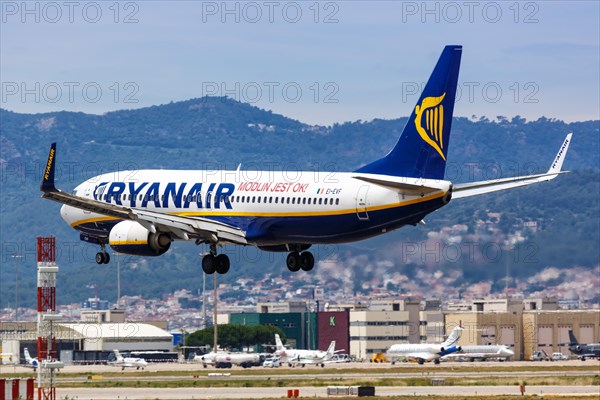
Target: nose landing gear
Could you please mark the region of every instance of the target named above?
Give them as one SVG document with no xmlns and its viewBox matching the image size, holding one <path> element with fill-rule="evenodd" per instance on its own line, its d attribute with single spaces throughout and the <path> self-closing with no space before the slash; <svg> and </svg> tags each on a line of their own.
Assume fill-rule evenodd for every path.
<svg viewBox="0 0 600 400">
<path fill-rule="evenodd" d="M 97 264 L 108 264 L 110 261 L 110 256 L 108 252 L 107 253 L 105 248 L 105 244 L 101 244 L 101 251 L 96 254 L 95 259 Z"/>
</svg>

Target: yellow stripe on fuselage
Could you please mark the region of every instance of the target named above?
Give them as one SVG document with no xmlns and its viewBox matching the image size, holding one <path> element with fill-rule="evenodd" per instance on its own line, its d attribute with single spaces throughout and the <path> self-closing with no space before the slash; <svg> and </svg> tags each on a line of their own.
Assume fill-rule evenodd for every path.
<svg viewBox="0 0 600 400">
<path fill-rule="evenodd" d="M 118 241 L 116 242 L 111 242 L 111 246 L 128 245 L 147 245 L 148 242 L 146 241 Z"/>
<path fill-rule="evenodd" d="M 352 214 L 357 213 L 357 208 L 352 209 L 321 211 L 285 212 L 259 212 L 225 211 L 212 209 L 200 211 L 178 212 L 169 212 L 165 214 L 189 217 L 310 217 L 340 215 Z M 388 209 L 397 208 L 420 203 L 436 199 L 445 196 L 445 191 L 420 198 L 400 202 L 381 205 L 377 206 L 367 207 L 366 212 L 378 211 Z M 81 220 L 71 224 L 72 227 L 88 223 L 113 220 L 119 220 L 113 217 L 100 217 Z M 358 211 L 365 212 L 363 209 Z"/>
</svg>

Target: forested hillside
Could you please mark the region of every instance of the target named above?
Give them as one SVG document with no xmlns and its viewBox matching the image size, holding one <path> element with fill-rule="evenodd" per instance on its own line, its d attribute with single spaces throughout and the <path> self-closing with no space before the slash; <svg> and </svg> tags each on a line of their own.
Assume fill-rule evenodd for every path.
<svg viewBox="0 0 600 400">
<path fill-rule="evenodd" d="M 24 254 L 20 271 L 21 305 L 33 305 L 32 289 L 35 285 L 35 236 L 56 235 L 59 244 L 60 288 L 64 304 L 92 296 L 89 286 L 96 285 L 111 294 L 116 265 L 99 266 L 93 261 L 97 248 L 79 241 L 79 235 L 60 219 L 58 204 L 40 199 L 39 185 L 50 142 L 57 141 L 57 186 L 69 191 L 86 178 L 118 169 L 155 168 L 204 169 L 218 168 L 267 169 L 353 170 L 387 153 L 399 136 L 407 119 L 350 122 L 327 127 L 313 126 L 225 98 L 202 98 L 135 110 L 125 110 L 99 115 L 65 112 L 30 115 L 0 110 L 0 155 L 1 177 L 0 206 L 1 263 L 0 268 L 0 309 L 13 302 L 16 259 L 11 255 Z M 599 265 L 600 141 L 599 121 L 569 123 L 543 118 L 536 121 L 499 117 L 495 120 L 458 118 L 454 119 L 446 178 L 457 182 L 546 171 L 568 131 L 574 134 L 564 168 L 575 171 L 548 183 L 509 192 L 455 201 L 430 216 L 425 227 L 408 228 L 368 241 L 314 250 L 321 261 L 310 279 L 331 279 L 326 270 L 352 269 L 353 290 L 364 290 L 364 282 L 397 284 L 398 276 L 415 277 L 424 271 L 459 270 L 461 285 L 486 280 L 498 281 L 505 273 L 506 258 L 485 255 L 486 247 L 508 248 L 514 278 L 524 281 L 548 267 L 593 269 Z M 124 293 L 156 297 L 180 288 L 199 289 L 201 248 L 189 243 L 175 243 L 166 255 L 156 258 L 120 257 L 122 279 L 136 284 L 125 286 Z M 224 282 L 230 282 L 243 276 L 289 275 L 283 257 L 241 248 L 228 249 L 233 265 Z M 405 244 L 437 243 L 448 246 L 458 241 L 472 250 L 473 256 L 450 257 L 441 250 L 439 259 L 424 256 Z"/>
</svg>

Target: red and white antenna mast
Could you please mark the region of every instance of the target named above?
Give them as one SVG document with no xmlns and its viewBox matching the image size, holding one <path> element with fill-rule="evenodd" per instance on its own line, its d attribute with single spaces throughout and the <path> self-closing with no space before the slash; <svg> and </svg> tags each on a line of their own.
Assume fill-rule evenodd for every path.
<svg viewBox="0 0 600 400">
<path fill-rule="evenodd" d="M 58 270 L 56 263 L 56 246 L 54 237 L 37 237 L 37 268 L 38 278 L 37 282 L 38 316 L 37 326 L 38 370 L 38 400 L 56 400 L 56 370 L 65 366 L 56 360 L 56 338 L 54 332 L 54 323 L 61 320 L 62 316 L 56 313 L 56 282 Z"/>
</svg>

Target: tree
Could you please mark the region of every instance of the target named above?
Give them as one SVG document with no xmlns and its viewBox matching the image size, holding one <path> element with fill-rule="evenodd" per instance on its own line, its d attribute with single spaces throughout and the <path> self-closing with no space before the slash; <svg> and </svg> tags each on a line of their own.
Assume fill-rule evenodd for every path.
<svg viewBox="0 0 600 400">
<path fill-rule="evenodd" d="M 267 325 L 261 325 L 251 326 L 235 324 L 218 325 L 218 343 L 221 348 L 232 350 L 240 350 L 244 348 L 275 343 L 274 335 L 278 333 L 285 343 L 285 336 L 282 330 L 278 327 Z M 185 341 L 186 346 L 213 346 L 213 327 L 209 327 L 195 332 L 189 335 Z"/>
</svg>

